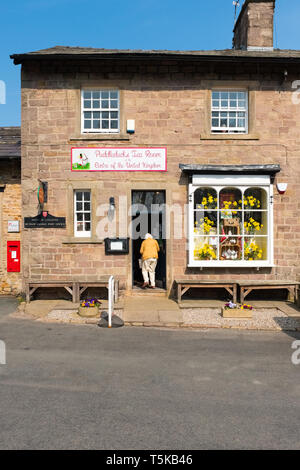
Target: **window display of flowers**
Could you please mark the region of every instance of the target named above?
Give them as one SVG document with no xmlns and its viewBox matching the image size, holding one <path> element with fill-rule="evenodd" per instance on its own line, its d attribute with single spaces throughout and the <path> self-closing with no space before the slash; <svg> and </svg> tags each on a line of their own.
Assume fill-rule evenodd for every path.
<svg viewBox="0 0 300 470">
<path fill-rule="evenodd" d="M 229 210 L 240 209 L 242 208 L 242 200 L 238 200 L 240 201 L 223 201 L 223 207 L 225 210 Z"/>
<path fill-rule="evenodd" d="M 216 254 L 212 246 L 208 244 L 204 244 L 204 246 L 200 248 L 196 248 L 194 251 L 194 259 L 197 260 L 207 260 L 216 259 Z"/>
<path fill-rule="evenodd" d="M 259 209 L 261 208 L 261 204 L 260 200 L 257 199 L 252 196 L 246 196 L 248 197 L 244 197 L 244 208 L 249 210 L 250 209 Z"/>
<path fill-rule="evenodd" d="M 244 251 L 245 259 L 251 261 L 258 259 L 261 259 L 262 257 L 263 250 L 258 248 L 260 247 L 253 242 L 249 243 L 245 242 L 244 245 Z"/>
<path fill-rule="evenodd" d="M 197 209 L 203 209 L 201 208 L 208 209 L 215 209 L 217 206 L 217 202 L 218 200 L 215 196 L 215 198 L 209 193 L 207 193 L 207 195 L 203 197 L 200 205 L 197 205 Z"/>
<path fill-rule="evenodd" d="M 257 221 L 251 217 L 250 218 L 249 220 L 244 222 L 245 233 L 246 232 L 250 234 L 254 234 L 256 230 L 257 231 L 259 231 L 265 226 Z"/>
<path fill-rule="evenodd" d="M 197 220 L 195 223 L 195 228 L 194 232 L 197 233 L 204 233 L 208 234 L 213 226 L 215 225 L 213 220 L 209 219 L 208 217 L 204 217 L 204 220 L 202 217 L 200 220 L 200 224 L 198 224 Z"/>
<path fill-rule="evenodd" d="M 82 301 L 81 301 L 80 305 L 81 307 L 85 307 L 89 308 L 96 307 L 100 306 L 101 302 L 99 299 L 93 298 L 89 298 L 91 299 L 86 299 Z"/>
</svg>

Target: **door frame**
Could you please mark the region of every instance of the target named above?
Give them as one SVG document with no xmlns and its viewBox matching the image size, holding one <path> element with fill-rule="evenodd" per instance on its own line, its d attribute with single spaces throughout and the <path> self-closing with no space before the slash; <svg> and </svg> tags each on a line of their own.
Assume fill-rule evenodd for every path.
<svg viewBox="0 0 300 470">
<path fill-rule="evenodd" d="M 146 181 L 142 182 L 134 182 L 134 184 L 127 189 L 127 200 L 131 202 L 129 204 L 131 207 L 132 195 L 132 191 L 165 191 L 165 200 L 166 204 L 170 207 L 172 203 L 171 196 L 171 191 L 166 187 L 165 183 L 158 182 L 154 182 Z M 169 296 L 172 286 L 172 265 L 171 248 L 173 240 L 173 232 L 174 228 L 172 224 L 169 228 L 170 221 L 166 217 L 166 222 L 167 230 L 170 234 L 170 239 L 166 241 L 166 291 Z M 130 232 L 129 234 L 130 239 L 129 250 L 129 256 L 127 274 L 127 290 L 132 291 L 133 281 L 132 249 L 132 237 Z M 128 210 L 128 225 L 131 221 L 131 210 Z"/>
<path fill-rule="evenodd" d="M 133 192 L 143 192 L 145 193 L 150 192 L 154 192 L 158 191 L 164 193 L 164 204 L 166 204 L 166 191 L 161 189 L 160 190 L 156 189 L 145 189 L 147 190 L 139 189 L 132 189 L 131 192 L 131 203 L 132 205 L 132 200 Z M 162 289 L 167 291 L 167 249 L 168 241 L 169 240 L 165 239 L 165 270 L 164 268 L 165 276 L 165 285 Z M 131 245 L 132 251 L 131 255 L 132 271 L 132 282 L 131 286 L 133 290 L 134 287 L 134 277 L 133 256 L 133 245 L 134 241 L 131 236 Z M 165 225 L 166 223 L 166 212 L 164 216 L 165 220 Z M 132 222 L 132 214 L 130 218 Z"/>
</svg>

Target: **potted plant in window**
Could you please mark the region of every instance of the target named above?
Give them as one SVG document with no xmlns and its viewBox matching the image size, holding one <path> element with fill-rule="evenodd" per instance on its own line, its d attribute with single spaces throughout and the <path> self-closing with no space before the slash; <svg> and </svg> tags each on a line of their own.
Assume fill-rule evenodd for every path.
<svg viewBox="0 0 300 470">
<path fill-rule="evenodd" d="M 99 307 L 101 303 L 99 299 L 93 298 L 89 299 L 88 299 L 81 301 L 79 309 L 79 315 L 85 317 L 95 317 L 98 315 L 99 311 Z"/>
</svg>

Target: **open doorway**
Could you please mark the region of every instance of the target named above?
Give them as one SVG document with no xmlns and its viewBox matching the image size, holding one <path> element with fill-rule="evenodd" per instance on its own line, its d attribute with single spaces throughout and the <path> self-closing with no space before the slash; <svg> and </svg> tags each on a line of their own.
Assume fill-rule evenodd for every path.
<svg viewBox="0 0 300 470">
<path fill-rule="evenodd" d="M 166 289 L 166 226 L 165 195 L 165 191 L 161 190 L 150 191 L 148 190 L 134 190 L 132 193 L 132 271 L 133 287 L 140 287 L 143 283 L 142 271 L 139 265 L 140 253 L 140 247 L 146 233 L 151 233 L 158 243 L 160 247 L 159 257 L 156 269 L 156 286 L 162 289 Z"/>
</svg>

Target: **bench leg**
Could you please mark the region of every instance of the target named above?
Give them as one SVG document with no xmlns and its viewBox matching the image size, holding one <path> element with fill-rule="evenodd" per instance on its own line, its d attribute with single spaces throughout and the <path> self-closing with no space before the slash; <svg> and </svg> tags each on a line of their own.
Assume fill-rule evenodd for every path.
<svg viewBox="0 0 300 470">
<path fill-rule="evenodd" d="M 242 287 L 241 286 L 240 297 L 241 304 L 244 304 L 244 288 Z"/>
<path fill-rule="evenodd" d="M 181 302 L 181 285 L 179 284 L 177 284 L 177 301 L 180 302 Z"/>
<path fill-rule="evenodd" d="M 233 287 L 233 303 L 235 303 L 236 305 L 237 301 L 237 284 L 234 284 Z"/>
<path fill-rule="evenodd" d="M 29 303 L 30 301 L 30 296 L 29 289 L 30 291 L 29 284 L 27 283 L 25 288 L 26 296 L 26 303 Z"/>
</svg>

